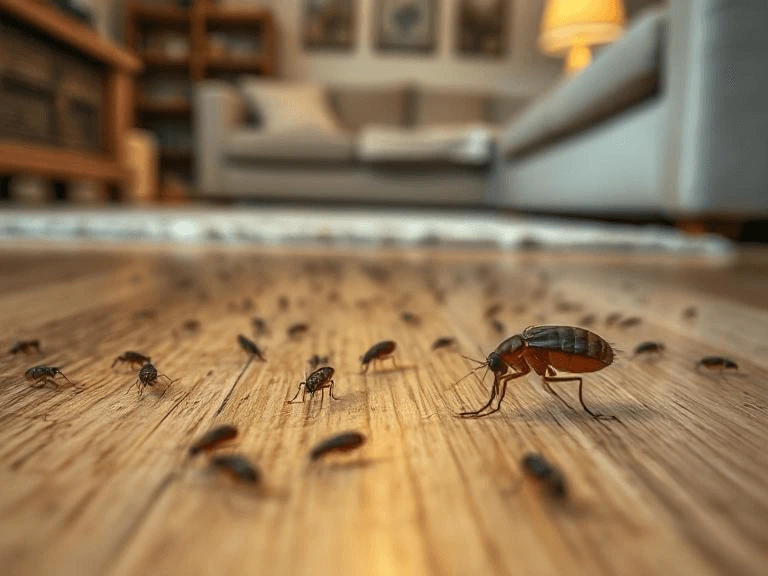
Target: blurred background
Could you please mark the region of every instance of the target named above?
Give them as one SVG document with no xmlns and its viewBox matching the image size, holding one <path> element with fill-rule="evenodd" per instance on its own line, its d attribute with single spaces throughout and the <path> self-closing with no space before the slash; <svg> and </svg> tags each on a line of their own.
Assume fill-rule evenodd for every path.
<svg viewBox="0 0 768 576">
<path fill-rule="evenodd" d="M 730 5 L 711 0 L 0 0 L 0 181 L 1 235 L 79 235 L 250 240 L 287 234 L 370 236 L 438 241 L 442 238 L 506 243 L 563 241 L 566 222 L 593 226 L 579 241 L 618 230 L 667 245 L 712 232 L 740 241 L 766 241 L 768 198 L 768 41 L 768 4 L 760 0 Z"/>
</svg>

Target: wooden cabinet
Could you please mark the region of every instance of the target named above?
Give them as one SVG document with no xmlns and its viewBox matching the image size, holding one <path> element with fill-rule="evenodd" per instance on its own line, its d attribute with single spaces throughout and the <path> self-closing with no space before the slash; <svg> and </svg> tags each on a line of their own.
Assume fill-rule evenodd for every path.
<svg viewBox="0 0 768 576">
<path fill-rule="evenodd" d="M 140 61 L 130 53 L 103 39 L 89 28 L 51 7 L 22 0 L 0 0 L 0 176 L 5 178 L 19 174 L 29 174 L 47 177 L 56 180 L 60 191 L 68 180 L 91 180 L 104 182 L 116 191 L 128 182 L 130 176 L 125 160 L 125 142 L 127 131 L 132 125 L 132 77 L 141 67 Z"/>
</svg>

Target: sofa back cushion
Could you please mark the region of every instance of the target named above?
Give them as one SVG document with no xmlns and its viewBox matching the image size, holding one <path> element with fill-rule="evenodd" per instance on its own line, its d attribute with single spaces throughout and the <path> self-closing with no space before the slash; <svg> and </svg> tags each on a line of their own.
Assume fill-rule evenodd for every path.
<svg viewBox="0 0 768 576">
<path fill-rule="evenodd" d="M 252 116 L 258 117 L 264 128 L 274 131 L 292 130 L 303 126 L 331 131 L 337 130 L 338 125 L 328 104 L 324 87 L 315 84 L 299 82 L 267 80 L 252 78 L 241 79 L 241 91 Z"/>
<path fill-rule="evenodd" d="M 358 130 L 367 125 L 403 126 L 406 121 L 406 113 L 407 89 L 405 85 L 392 85 L 390 86 L 362 86 L 358 87 L 348 86 L 335 86 L 329 87 L 327 93 L 330 106 L 341 125 L 351 130 Z"/>
<path fill-rule="evenodd" d="M 415 91 L 413 123 L 417 126 L 469 124 L 476 123 L 485 123 L 490 121 L 491 103 L 491 97 L 484 93 L 470 93 L 449 89 L 421 88 Z"/>
</svg>

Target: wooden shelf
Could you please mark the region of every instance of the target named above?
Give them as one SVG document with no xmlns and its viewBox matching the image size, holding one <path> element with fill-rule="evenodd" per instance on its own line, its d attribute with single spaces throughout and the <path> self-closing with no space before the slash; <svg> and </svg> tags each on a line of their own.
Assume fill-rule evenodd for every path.
<svg viewBox="0 0 768 576">
<path fill-rule="evenodd" d="M 189 68 L 191 60 L 189 56 L 181 58 L 175 58 L 160 54 L 145 54 L 143 57 L 143 62 L 147 68 L 183 69 Z"/>
<path fill-rule="evenodd" d="M 229 56 L 222 57 L 216 57 L 208 59 L 208 67 L 213 70 L 239 72 L 258 72 L 264 74 L 271 74 L 271 65 L 269 60 L 262 56 L 235 57 Z"/>
<path fill-rule="evenodd" d="M 134 3 L 130 9 L 138 20 L 147 23 L 188 24 L 191 20 L 191 10 L 185 8 L 169 5 L 157 5 Z"/>
<path fill-rule="evenodd" d="M 205 12 L 207 23 L 215 25 L 223 25 L 244 26 L 263 22 L 272 21 L 272 16 L 271 11 L 267 9 L 251 8 L 232 8 L 212 6 L 207 8 Z"/>
<path fill-rule="evenodd" d="M 148 114 L 157 114 L 180 115 L 184 116 L 192 114 L 192 106 L 190 102 L 176 101 L 155 101 L 143 99 L 137 102 L 137 107 L 140 112 Z"/>
</svg>

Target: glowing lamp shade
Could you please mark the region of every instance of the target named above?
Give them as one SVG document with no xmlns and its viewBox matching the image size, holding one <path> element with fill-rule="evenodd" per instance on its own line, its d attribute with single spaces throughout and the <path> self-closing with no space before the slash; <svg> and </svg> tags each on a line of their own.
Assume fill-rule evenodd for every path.
<svg viewBox="0 0 768 576">
<path fill-rule="evenodd" d="M 553 56 L 566 56 L 565 68 L 567 73 L 573 73 L 587 66 L 591 61 L 590 46 L 614 42 L 622 33 L 625 21 L 625 14 L 622 0 L 547 0 L 543 16 L 539 38 L 539 47 L 543 53 Z"/>
</svg>

